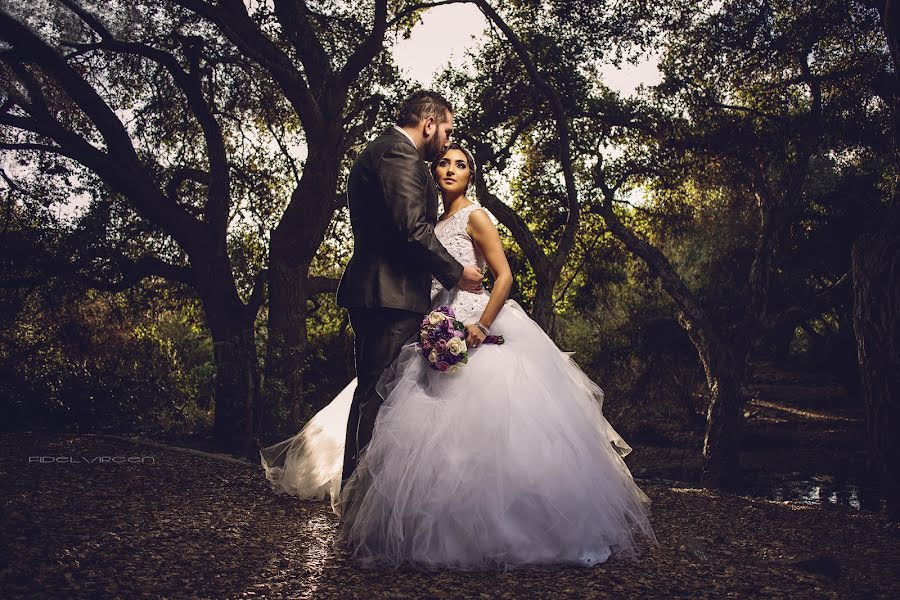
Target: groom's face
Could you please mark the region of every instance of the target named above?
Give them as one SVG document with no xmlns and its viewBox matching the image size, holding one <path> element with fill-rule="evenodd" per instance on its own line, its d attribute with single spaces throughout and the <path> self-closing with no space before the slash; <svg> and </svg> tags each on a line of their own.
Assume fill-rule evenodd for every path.
<svg viewBox="0 0 900 600">
<path fill-rule="evenodd" d="M 453 129 L 453 117 L 452 113 L 446 112 L 446 120 L 442 123 L 437 123 L 435 119 L 430 117 L 425 120 L 425 129 L 424 133 L 426 140 L 423 148 L 424 152 L 423 159 L 429 162 L 433 161 L 440 156 L 446 146 L 449 144 Z"/>
</svg>

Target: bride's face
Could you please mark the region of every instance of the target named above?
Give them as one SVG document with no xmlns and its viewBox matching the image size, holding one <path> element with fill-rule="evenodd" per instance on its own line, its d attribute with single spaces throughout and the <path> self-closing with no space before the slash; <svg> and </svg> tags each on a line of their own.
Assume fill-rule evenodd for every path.
<svg viewBox="0 0 900 600">
<path fill-rule="evenodd" d="M 464 192 L 468 184 L 471 174 L 467 162 L 465 154 L 461 151 L 457 149 L 450 149 L 438 162 L 435 169 L 436 181 L 442 191 L 451 193 L 456 192 Z"/>
</svg>

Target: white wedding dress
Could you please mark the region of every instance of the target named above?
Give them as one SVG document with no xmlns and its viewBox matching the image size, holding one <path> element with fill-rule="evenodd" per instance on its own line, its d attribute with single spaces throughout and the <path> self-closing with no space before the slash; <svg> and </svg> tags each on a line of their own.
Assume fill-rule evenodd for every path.
<svg viewBox="0 0 900 600">
<path fill-rule="evenodd" d="M 332 510 L 340 515 L 349 489 L 352 499 L 341 518 L 337 540 L 365 563 L 469 570 L 527 564 L 570 563 L 587 566 L 602 562 L 611 554 L 634 557 L 638 534 L 656 542 L 648 517 L 649 499 L 634 482 L 622 458 L 631 450 L 602 415 L 603 393 L 513 300 L 506 301 L 490 330 L 505 337 L 505 345 L 482 345 L 470 352 L 468 363 L 455 373 L 438 372 L 428 367 L 413 341 L 405 346 L 375 387 L 385 400 L 378 413 L 372 439 L 361 455 L 358 467 L 339 497 L 345 432 L 355 379 L 295 436 L 261 451 L 262 464 L 274 489 L 306 499 L 331 499 Z M 461 263 L 485 266 L 485 260 L 466 232 L 467 216 L 483 207 L 475 203 L 438 222 L 434 233 Z M 477 321 L 490 296 L 455 289 L 447 291 L 435 281 L 432 288 L 432 306 L 450 305 L 464 324 Z"/>
</svg>

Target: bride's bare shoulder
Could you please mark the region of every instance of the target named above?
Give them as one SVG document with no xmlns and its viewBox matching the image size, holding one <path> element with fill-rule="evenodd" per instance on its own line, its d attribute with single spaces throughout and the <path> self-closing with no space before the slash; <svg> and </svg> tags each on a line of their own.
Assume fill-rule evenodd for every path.
<svg viewBox="0 0 900 600">
<path fill-rule="evenodd" d="M 470 209 L 466 230 L 469 235 L 474 239 L 483 239 L 487 236 L 497 235 L 497 229 L 487 210 L 482 205 L 476 205 L 476 209 Z"/>
<path fill-rule="evenodd" d="M 493 227 L 493 222 L 487 209 L 479 204 L 473 203 L 472 207 L 468 207 L 469 213 L 468 218 L 468 222 L 470 225 L 474 223 L 479 226 L 485 226 L 489 224 Z"/>
</svg>

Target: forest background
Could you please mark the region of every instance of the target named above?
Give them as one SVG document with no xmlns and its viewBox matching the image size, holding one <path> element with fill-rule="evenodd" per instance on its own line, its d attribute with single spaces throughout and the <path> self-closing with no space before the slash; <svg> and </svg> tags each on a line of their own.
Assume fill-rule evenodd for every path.
<svg viewBox="0 0 900 600">
<path fill-rule="evenodd" d="M 473 150 L 481 172 L 476 196 L 496 217 L 516 280 L 511 294 L 604 390 L 606 415 L 632 445 L 665 448 L 679 459 L 654 474 L 725 488 L 739 486 L 754 466 L 752 450 L 769 447 L 788 414 L 827 414 L 851 425 L 844 444 L 818 453 L 820 464 L 839 457 L 860 482 L 877 489 L 888 514 L 898 515 L 898 200 L 898 18 L 890 1 L 559 2 L 516 1 L 346 2 L 158 0 L 149 2 L 0 1 L 0 262 L 0 399 L 5 429 L 122 433 L 194 443 L 255 458 L 256 448 L 294 433 L 353 378 L 352 330 L 332 294 L 353 248 L 344 192 L 348 167 L 363 144 L 392 122 L 396 103 L 421 83 L 400 68 L 395 51 L 425 18 L 481 32 L 467 49 L 432 40 L 440 70 L 429 83 L 453 102 L 459 138 Z M 618 70 L 655 64 L 659 72 L 643 87 L 616 80 Z M 792 424 L 779 455 L 799 442 Z M 451 5 L 464 7 L 463 22 L 449 20 Z"/>
</svg>

